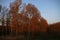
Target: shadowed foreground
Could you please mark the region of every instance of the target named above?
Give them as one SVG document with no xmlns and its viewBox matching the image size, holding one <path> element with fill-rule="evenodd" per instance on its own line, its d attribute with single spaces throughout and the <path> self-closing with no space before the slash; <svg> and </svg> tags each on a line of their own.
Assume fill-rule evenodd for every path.
<svg viewBox="0 0 60 40">
<path fill-rule="evenodd" d="M 0 32 L 0 40 L 60 40 L 60 31 L 59 26 L 60 28 L 60 23 L 56 23 L 56 24 L 49 25 L 46 32 L 26 32 L 28 31 L 25 32 L 16 34 L 16 32 L 8 32 L 7 30 L 7 33 L 4 29 L 3 33 L 1 30 Z M 56 29 L 55 30 L 55 28 L 56 28 Z"/>
<path fill-rule="evenodd" d="M 14 34 L 9 35 L 5 35 L 3 36 L 4 35 L 0 36 L 0 40 L 60 40 L 60 33 L 55 32 L 57 33 L 51 33 L 47 32 L 49 33 L 43 33 L 45 34 L 41 33 L 37 32 L 38 33 L 31 33 L 33 34 L 29 33 L 27 35 L 27 33 L 16 35 L 17 34 L 13 35 Z"/>
</svg>

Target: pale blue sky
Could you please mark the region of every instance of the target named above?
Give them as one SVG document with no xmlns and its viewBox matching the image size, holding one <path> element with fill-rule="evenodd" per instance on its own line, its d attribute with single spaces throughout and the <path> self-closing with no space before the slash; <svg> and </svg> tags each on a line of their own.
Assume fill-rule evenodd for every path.
<svg viewBox="0 0 60 40">
<path fill-rule="evenodd" d="M 47 21 L 49 24 L 57 22 L 60 22 L 60 0 L 22 0 L 22 2 L 27 4 L 30 3 L 36 6 L 41 13 L 42 17 L 44 17 Z M 9 7 L 10 2 L 13 2 L 15 0 L 0 0 L 0 3 L 1 5 Z"/>
</svg>

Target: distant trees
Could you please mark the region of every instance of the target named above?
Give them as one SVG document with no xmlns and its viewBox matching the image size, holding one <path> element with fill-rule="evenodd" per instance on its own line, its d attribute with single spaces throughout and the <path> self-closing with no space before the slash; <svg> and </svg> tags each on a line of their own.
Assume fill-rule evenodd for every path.
<svg viewBox="0 0 60 40">
<path fill-rule="evenodd" d="M 49 32 L 55 32 L 60 33 L 60 22 L 56 22 L 58 23 L 50 24 L 48 28 Z"/>
</svg>

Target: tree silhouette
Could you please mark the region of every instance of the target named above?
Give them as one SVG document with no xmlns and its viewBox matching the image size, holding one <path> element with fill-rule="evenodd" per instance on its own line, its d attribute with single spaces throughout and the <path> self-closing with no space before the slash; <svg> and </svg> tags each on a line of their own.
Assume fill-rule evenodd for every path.
<svg viewBox="0 0 60 40">
<path fill-rule="evenodd" d="M 0 13 L 1 11 L 2 5 L 0 5 Z"/>
<path fill-rule="evenodd" d="M 2 28 L 0 29 L 3 31 L 1 32 L 6 32 L 6 34 L 9 29 L 9 24 L 8 26 L 9 22 L 10 19 L 8 19 L 9 17 L 9 11 L 7 7 L 3 7 L 1 6 L 0 18 L 2 26 L 1 24 Z"/>
</svg>

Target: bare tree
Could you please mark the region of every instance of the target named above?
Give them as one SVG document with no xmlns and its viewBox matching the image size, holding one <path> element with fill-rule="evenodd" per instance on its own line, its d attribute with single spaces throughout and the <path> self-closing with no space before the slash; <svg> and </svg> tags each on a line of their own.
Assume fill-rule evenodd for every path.
<svg viewBox="0 0 60 40">
<path fill-rule="evenodd" d="M 0 13 L 1 11 L 2 5 L 0 5 Z"/>
<path fill-rule="evenodd" d="M 1 22 L 1 13 L 2 5 L 0 5 L 0 24 Z"/>
<path fill-rule="evenodd" d="M 7 19 L 10 17 L 8 16 L 9 12 L 8 8 L 4 7 L 2 7 L 1 14 L 1 16 L 2 28 L 3 31 L 6 31 L 7 34 L 7 32 L 9 29 L 8 30 L 9 20 L 11 19 Z"/>
</svg>

